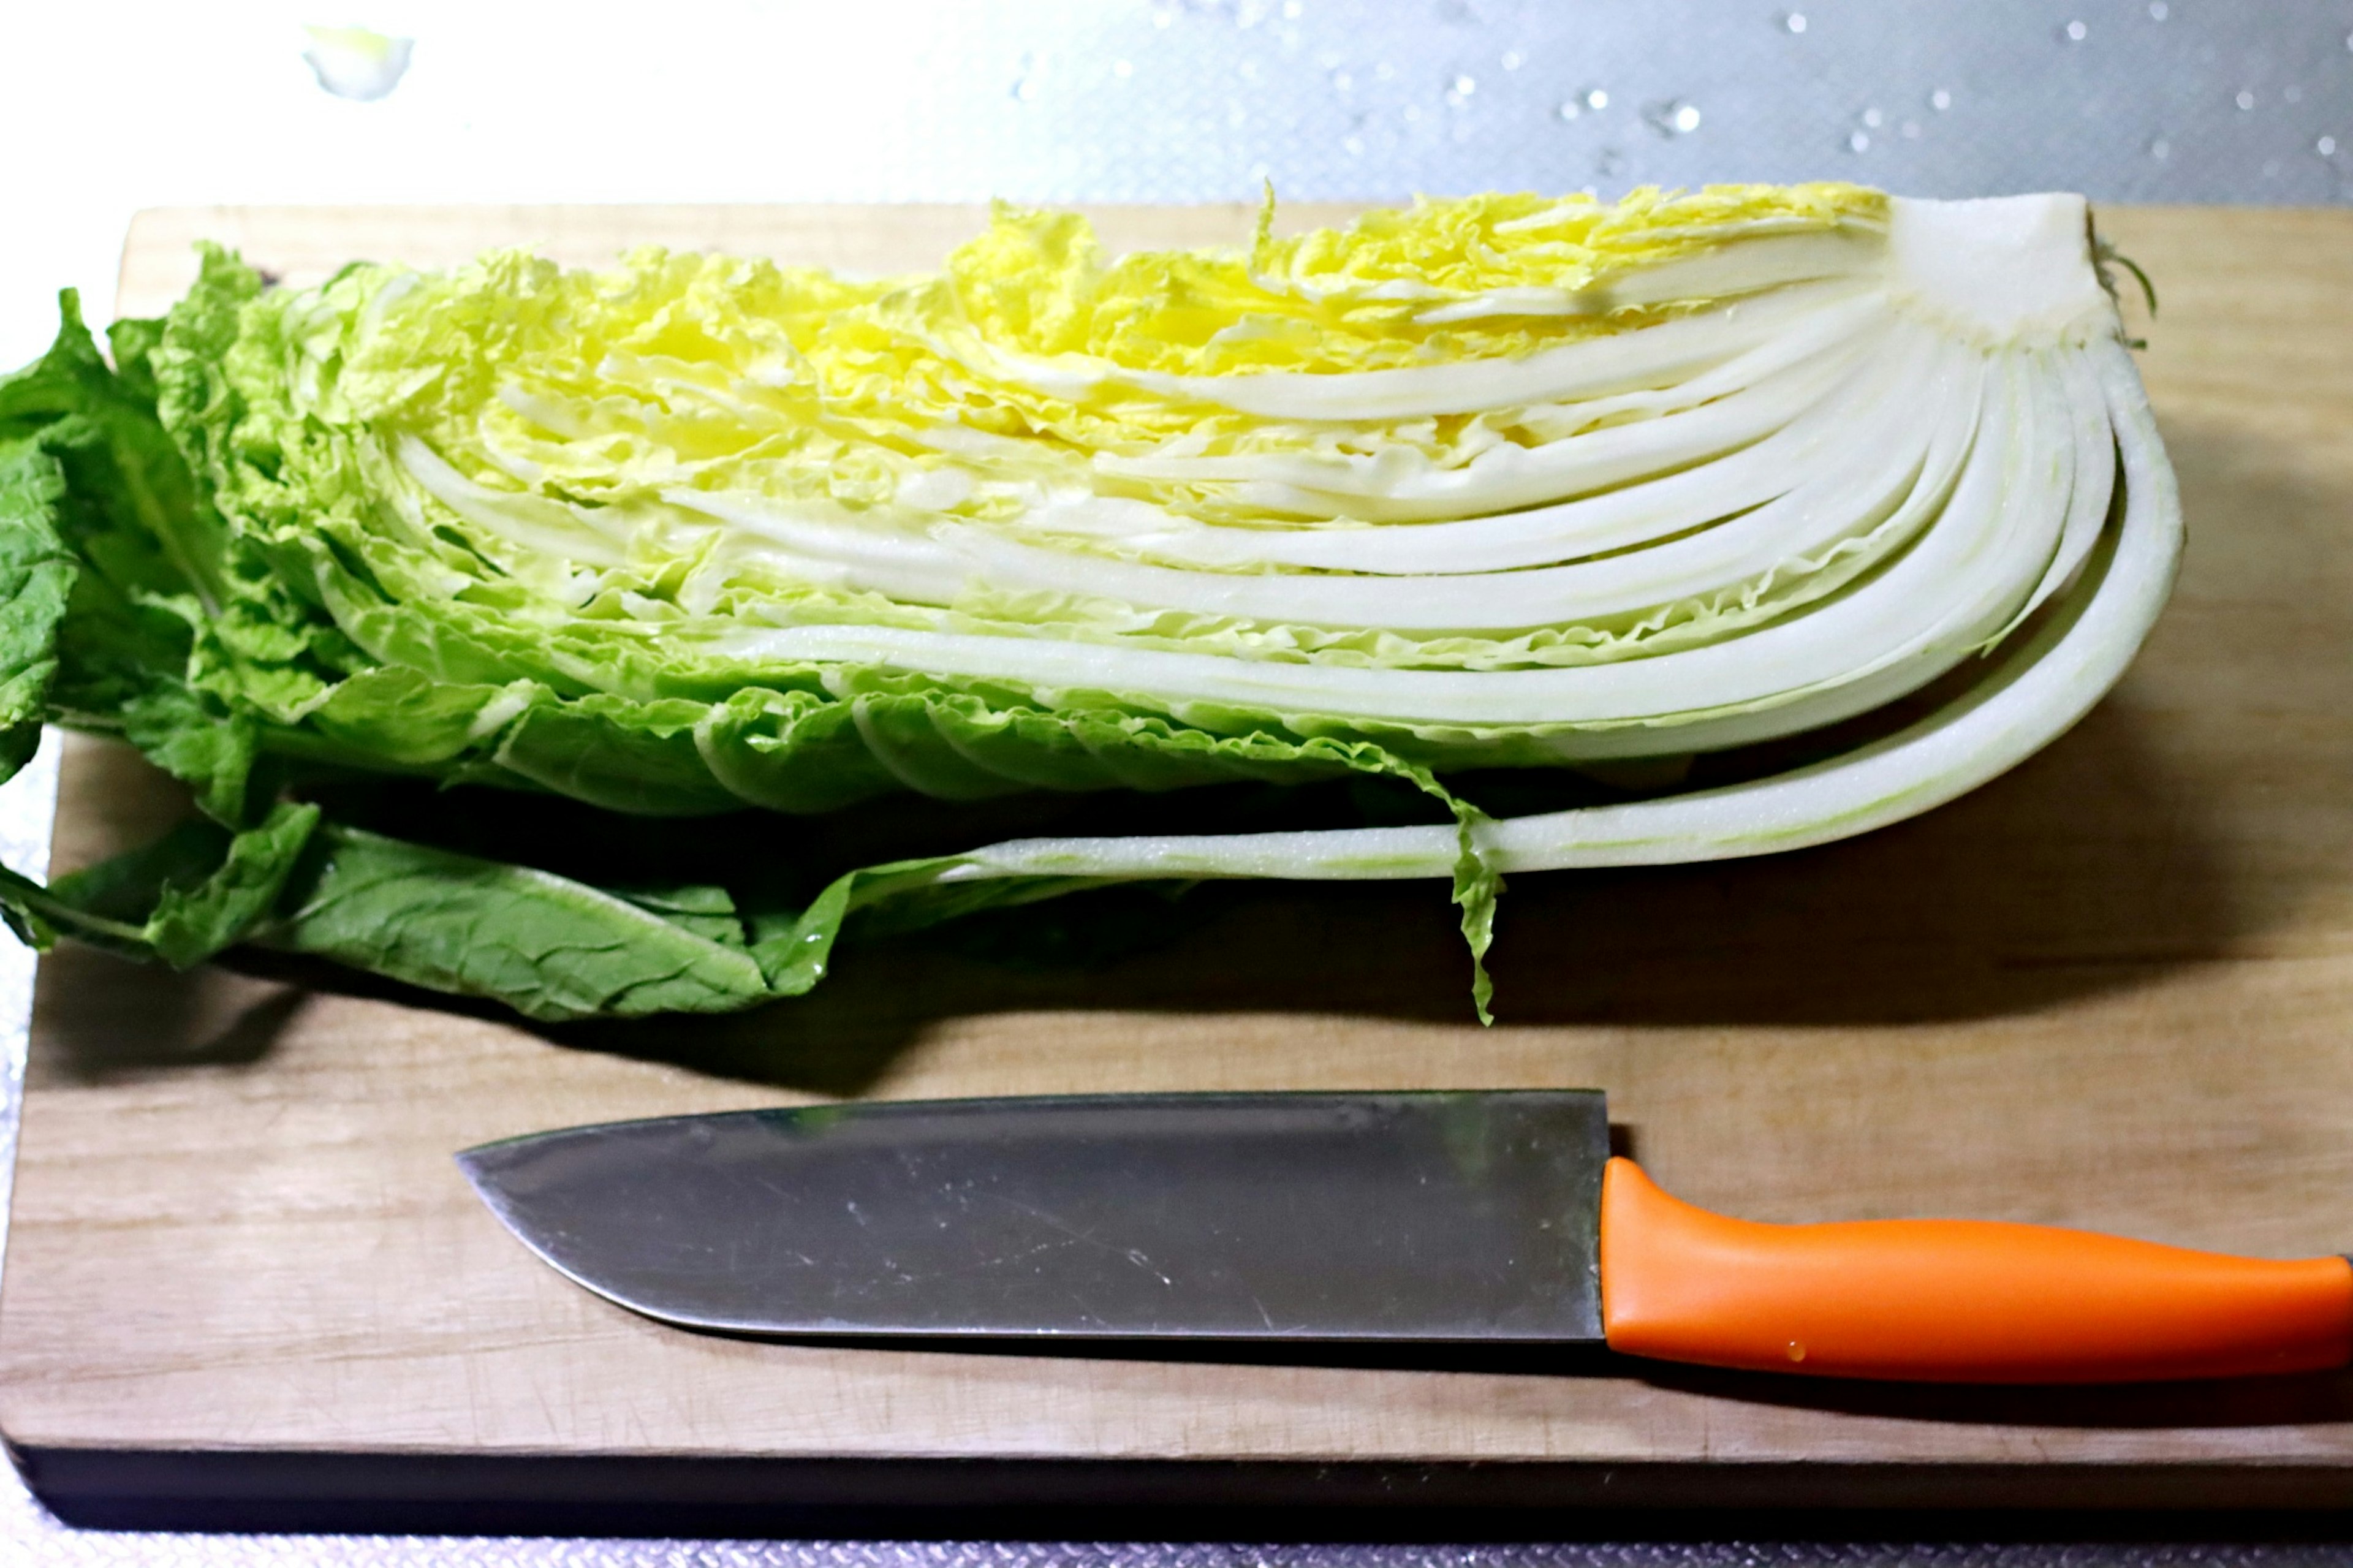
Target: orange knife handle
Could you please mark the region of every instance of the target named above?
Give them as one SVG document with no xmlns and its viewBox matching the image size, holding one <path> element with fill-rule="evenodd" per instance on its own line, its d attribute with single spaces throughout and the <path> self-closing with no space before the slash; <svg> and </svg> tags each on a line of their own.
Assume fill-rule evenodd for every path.
<svg viewBox="0 0 2353 1568">
<path fill-rule="evenodd" d="M 1953 1220 L 1902 1220 L 1778 1226 L 1720 1217 L 1667 1195 L 1628 1159 L 1611 1158 L 1605 1168 L 1599 1234 L 1604 1325 L 1609 1347 L 1634 1355 L 1719 1366 L 1866 1378 L 1993 1383 L 2080 1383 L 2235 1376 L 2340 1367 L 2353 1356 L 2353 1264 L 2336 1257 L 2290 1261 L 2251 1259 L 2040 1226 Z"/>
</svg>

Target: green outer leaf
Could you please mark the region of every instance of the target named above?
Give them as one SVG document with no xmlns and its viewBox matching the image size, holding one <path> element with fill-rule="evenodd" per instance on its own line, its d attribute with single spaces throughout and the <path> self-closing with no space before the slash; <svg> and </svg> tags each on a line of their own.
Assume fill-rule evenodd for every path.
<svg viewBox="0 0 2353 1568">
<path fill-rule="evenodd" d="M 724 946 L 741 949 L 746 946 L 744 924 L 733 897 L 724 887 L 704 884 L 686 884 L 659 888 L 621 888 L 610 889 L 615 895 L 650 911 L 675 925 Z"/>
<path fill-rule="evenodd" d="M 753 1005 L 771 994 L 760 965 L 741 948 L 709 940 L 629 900 L 538 870 L 460 855 L 332 824 L 323 829 L 302 883 L 291 892 L 293 906 L 259 933 L 265 946 L 328 958 L 438 991 L 501 999 L 532 1018 L 552 1021 L 594 1016 L 636 1016 L 666 1012 L 724 1012 Z"/>
<path fill-rule="evenodd" d="M 259 826 L 233 836 L 220 868 L 193 890 L 166 883 L 144 930 L 159 958 L 175 968 L 186 968 L 237 942 L 271 910 L 320 820 L 320 808 L 314 805 L 281 801 Z"/>
<path fill-rule="evenodd" d="M 322 828 L 288 909 L 256 934 L 264 946 L 325 958 L 433 990 L 497 999 L 540 1021 L 733 1011 L 808 991 L 823 978 L 846 921 L 865 914 L 870 935 L 914 930 L 982 909 L 1006 907 L 1103 884 L 1093 878 L 1036 878 L 942 883 L 941 875 L 964 863 L 955 856 L 854 870 L 834 880 L 806 910 L 754 916 L 755 941 L 747 952 L 733 902 L 722 889 L 700 887 L 618 894 L 549 873 L 330 824 Z"/>
<path fill-rule="evenodd" d="M 119 710 L 124 737 L 166 772 L 192 787 L 198 805 L 216 821 L 234 824 L 248 817 L 248 783 L 259 755 L 256 724 L 244 715 L 216 715 L 187 688 L 165 678 L 155 679 L 151 689 L 125 701 Z"/>
<path fill-rule="evenodd" d="M 0 779 L 11 776 L 33 755 L 57 668 L 57 634 L 80 569 L 59 539 L 53 520 L 66 490 L 63 473 L 55 458 L 28 441 L 0 448 Z"/>
<path fill-rule="evenodd" d="M 1457 820 L 1459 852 L 1451 880 L 1451 900 L 1461 909 L 1460 929 L 1470 952 L 1472 964 L 1472 996 L 1475 1013 L 1482 1025 L 1493 1026 L 1493 981 L 1482 962 L 1492 944 L 1497 900 L 1506 885 L 1480 841 L 1478 827 L 1485 819 L 1466 808 Z"/>
<path fill-rule="evenodd" d="M 59 879 L 49 888 L 0 869 L 0 899 L 18 932 L 40 947 L 56 931 L 71 934 L 126 956 L 155 959 L 184 970 L 243 940 L 275 905 L 320 820 L 317 805 L 282 801 L 255 827 L 233 835 L 211 823 L 188 823 L 155 843 Z"/>
<path fill-rule="evenodd" d="M 709 705 L 681 700 L 644 703 L 598 694 L 566 703 L 551 699 L 531 706 L 507 731 L 495 758 L 501 767 L 553 792 L 616 810 L 659 815 L 703 815 L 737 808 L 742 804 L 713 779 L 696 752 L 694 729 Z"/>
<path fill-rule="evenodd" d="M 0 434 L 18 432 L 16 444 L 0 443 L 0 730 L 39 717 L 123 732 L 163 766 L 195 787 L 206 811 L 222 823 L 247 824 L 270 808 L 267 793 L 248 802 L 247 781 L 259 751 L 252 719 L 208 704 L 186 684 L 198 628 L 206 626 L 205 584 L 215 582 L 224 536 L 218 521 L 199 500 L 185 464 L 153 409 L 149 355 L 161 332 L 158 322 L 118 322 L 111 333 L 124 368 L 120 376 L 101 361 L 69 290 L 56 342 L 43 359 L 0 381 Z"/>
<path fill-rule="evenodd" d="M 860 933 L 870 938 L 912 932 L 987 910 L 1009 908 L 1100 887 L 1123 879 L 1044 877 L 953 881 L 942 879 L 968 862 L 954 856 L 897 862 L 856 869 L 835 879 L 806 910 L 788 919 L 755 920 L 754 955 L 760 961 L 775 995 L 801 995 L 828 973 L 832 949 L 846 924 L 854 923 Z"/>
</svg>

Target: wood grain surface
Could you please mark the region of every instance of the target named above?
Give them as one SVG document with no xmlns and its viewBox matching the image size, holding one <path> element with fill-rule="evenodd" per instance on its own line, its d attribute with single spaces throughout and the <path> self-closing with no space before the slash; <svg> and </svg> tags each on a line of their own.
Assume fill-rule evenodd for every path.
<svg viewBox="0 0 2353 1568">
<path fill-rule="evenodd" d="M 1738 864 L 1517 878 L 1501 915 L 1498 1026 L 1472 1026 L 1451 912 L 1436 885 L 1263 888 L 1166 948 L 1092 973 L 1025 973 L 926 949 L 850 953 L 818 994 L 732 1021 L 545 1032 L 498 1018 L 211 969 L 176 977 L 67 946 L 43 962 L 0 1319 L 0 1430 L 23 1452 L 238 1452 L 1573 1462 L 1683 1467 L 1699 1478 L 1789 1465 L 1796 1500 L 1842 1495 L 1802 1481 L 1879 1467 L 1955 1467 L 1985 1499 L 2013 1498 L 2034 1474 L 2205 1476 L 2210 1485 L 2141 1487 L 2148 1500 L 2353 1500 L 2353 1383 L 2342 1377 L 2072 1393 L 1867 1388 L 1630 1367 L 1254 1366 L 758 1344 L 681 1334 L 607 1306 L 533 1261 L 471 1196 L 449 1156 L 472 1142 L 572 1122 L 809 1100 L 1128 1089 L 1599 1086 L 1661 1183 L 1690 1200 L 1765 1220 L 1951 1214 L 2077 1225 L 2196 1246 L 2287 1256 L 2353 1247 L 2353 212 L 2117 209 L 2102 220 L 2163 292 L 2143 364 L 2183 486 L 2192 540 L 2179 595 L 2122 689 L 2045 754 L 1951 807 L 1858 841 Z M 186 281 L 190 237 L 215 235 L 296 281 L 358 255 L 448 262 L 491 243 L 535 241 L 576 262 L 640 243 L 721 247 L 874 271 L 928 266 L 981 219 L 976 208 L 203 209 L 142 215 L 124 252 L 122 309 L 154 311 Z M 68 752 L 56 850 L 63 870 L 134 841 L 181 807 L 125 752 L 87 742 Z M 1240 208 L 1106 211 L 1115 243 L 1240 238 L 1250 216 Z"/>
</svg>

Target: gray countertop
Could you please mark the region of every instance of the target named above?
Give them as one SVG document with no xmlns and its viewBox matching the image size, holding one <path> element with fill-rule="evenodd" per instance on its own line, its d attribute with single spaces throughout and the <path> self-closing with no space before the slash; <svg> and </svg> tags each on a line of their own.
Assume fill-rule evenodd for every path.
<svg viewBox="0 0 2353 1568">
<path fill-rule="evenodd" d="M 270 3 L 127 16 L 109 6 L 19 6 L 0 23 L 0 140 L 11 156 L 9 245 L 0 247 L 0 360 L 29 359 L 45 343 L 59 284 L 105 300 L 126 218 L 142 205 L 255 202 L 978 200 L 1176 202 L 1256 198 L 1374 199 L 1496 188 L 1619 192 L 1636 184 L 1843 178 L 1936 197 L 2064 187 L 2116 202 L 2353 203 L 2353 0 L 1584 0 L 1336 4 L 1333 0 L 871 1 L 853 6 L 681 1 L 608 18 L 598 9 L 389 0 L 311 12 Z M 267 1563 L 923 1567 L 978 1560 L 1078 1568 L 1283 1568 L 1828 1563 L 2211 1564 L 2312 1561 L 2321 1549 L 2296 1546 L 1640 1544 L 1345 1547 L 852 1543 L 109 1534 L 66 1530 L 6 1475 L 0 1478 L 0 1563 L 260 1568 Z M 406 76 L 375 102 L 331 96 L 302 60 L 304 21 L 353 21 L 416 40 Z M 38 871 L 55 790 L 54 749 L 0 792 L 0 859 Z M 0 950 L 0 1135 L 12 1153 L 33 964 L 14 946 Z"/>
</svg>

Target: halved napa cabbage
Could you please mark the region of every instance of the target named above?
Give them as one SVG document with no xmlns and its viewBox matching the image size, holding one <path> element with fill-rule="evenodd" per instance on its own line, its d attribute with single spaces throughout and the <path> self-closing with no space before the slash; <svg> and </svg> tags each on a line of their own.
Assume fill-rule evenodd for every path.
<svg viewBox="0 0 2353 1568">
<path fill-rule="evenodd" d="M 1589 198 L 1441 200 L 1242 249 L 1103 256 L 1079 217 L 1008 209 L 936 273 L 863 281 L 756 260 L 640 251 L 607 272 L 569 272 L 519 250 L 445 273 L 361 264 L 317 289 L 281 290 L 220 252 L 166 323 L 119 328 L 112 374 L 74 339 L 13 381 L 14 547 L 76 577 L 75 603 L 18 594 L 31 696 L 0 717 L 120 728 L 197 788 L 222 829 L 182 868 L 132 876 L 140 895 L 17 889 L 18 923 L 164 952 L 157 920 L 196 921 L 166 956 L 261 939 L 554 1016 L 735 1006 L 812 984 L 852 910 L 880 929 L 1124 879 L 1451 877 L 1475 955 L 1484 949 L 1500 872 L 1752 854 L 1837 837 L 1928 808 L 2008 767 L 2072 723 L 2122 671 L 2164 600 L 2181 537 L 2171 480 L 2074 196 L 1936 204 L 1812 184 Z M 832 812 L 899 791 L 963 802 L 1026 791 L 1141 791 L 1119 833 L 1006 841 L 858 871 L 772 908 L 723 885 L 644 897 L 317 818 L 318 782 L 362 773 L 551 792 L 624 815 Z M 1615 767 L 1792 736 L 1884 708 L 1991 650 L 1926 717 L 1810 766 L 1730 786 L 1491 821 L 1445 781 L 1472 768 Z M 1161 831 L 1152 800 L 1184 785 L 1390 775 L 1442 801 L 1453 825 L 1208 834 Z M 469 916 L 525 933 L 493 963 L 450 938 Z M 621 959 L 578 956 L 601 921 Z"/>
</svg>

